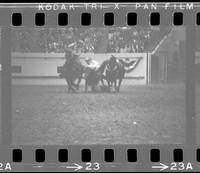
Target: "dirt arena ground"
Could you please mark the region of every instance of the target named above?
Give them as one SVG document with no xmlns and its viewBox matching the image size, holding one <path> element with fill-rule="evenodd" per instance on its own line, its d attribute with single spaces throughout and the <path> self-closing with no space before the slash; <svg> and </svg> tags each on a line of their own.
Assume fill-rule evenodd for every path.
<svg viewBox="0 0 200 173">
<path fill-rule="evenodd" d="M 185 89 L 183 85 L 148 85 L 143 86 L 123 85 L 120 93 L 86 93 L 82 92 L 74 94 L 67 94 L 65 86 L 13 86 L 12 90 L 13 102 L 13 117 L 12 121 L 13 129 L 13 144 L 34 145 L 47 145 L 92 144 L 147 144 L 184 143 L 185 139 Z"/>
</svg>

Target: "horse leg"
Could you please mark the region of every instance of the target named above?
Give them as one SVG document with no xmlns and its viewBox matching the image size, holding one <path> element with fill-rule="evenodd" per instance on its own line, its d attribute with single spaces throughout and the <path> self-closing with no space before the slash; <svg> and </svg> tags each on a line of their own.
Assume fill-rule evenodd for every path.
<svg viewBox="0 0 200 173">
<path fill-rule="evenodd" d="M 113 91 L 115 87 L 115 81 L 111 81 L 111 90 Z"/>
<path fill-rule="evenodd" d="M 100 79 L 102 86 L 105 86 L 103 78 L 100 78 Z"/>
<path fill-rule="evenodd" d="M 79 77 L 77 85 L 77 89 L 79 90 L 79 87 L 82 79 L 82 75 L 81 77 Z"/>
<path fill-rule="evenodd" d="M 85 92 L 88 92 L 88 82 L 86 77 L 85 82 Z"/>
<path fill-rule="evenodd" d="M 86 83 L 85 88 L 85 92 L 88 92 L 88 85 Z"/>
<path fill-rule="evenodd" d="M 70 93 L 71 89 L 71 84 L 69 80 L 67 79 L 66 78 L 68 89 L 68 93 Z"/>
<path fill-rule="evenodd" d="M 69 86 L 68 84 L 69 88 L 69 90 L 73 92 L 74 93 L 75 93 L 75 89 L 73 88 L 74 84 L 74 83 L 73 79 L 69 79 L 68 82 Z"/>
<path fill-rule="evenodd" d="M 93 84 L 91 87 L 92 92 L 95 92 L 95 86 Z"/>
<path fill-rule="evenodd" d="M 109 91 L 111 92 L 111 81 L 107 80 L 108 86 Z"/>
<path fill-rule="evenodd" d="M 71 90 L 74 94 L 76 92 L 74 88 L 73 87 L 73 81 L 71 84 Z"/>
<path fill-rule="evenodd" d="M 82 71 L 79 75 L 77 85 L 77 90 L 79 90 L 79 87 L 83 76 L 83 72 Z"/>
<path fill-rule="evenodd" d="M 82 78 L 80 78 L 82 77 L 78 78 L 77 84 L 72 84 L 77 88 L 75 89 L 79 90 L 79 86 Z"/>
<path fill-rule="evenodd" d="M 117 84 L 117 80 L 114 81 L 115 92 L 119 91 L 118 90 Z"/>
<path fill-rule="evenodd" d="M 121 79 L 120 77 L 117 89 L 117 92 L 119 92 L 122 81 L 122 77 Z"/>
</svg>

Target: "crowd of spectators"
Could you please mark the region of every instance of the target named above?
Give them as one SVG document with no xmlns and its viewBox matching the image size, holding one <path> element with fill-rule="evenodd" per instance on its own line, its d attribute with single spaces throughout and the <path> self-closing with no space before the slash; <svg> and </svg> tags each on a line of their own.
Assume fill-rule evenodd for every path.
<svg viewBox="0 0 200 173">
<path fill-rule="evenodd" d="M 108 52 L 129 53 L 144 52 L 146 46 L 147 46 L 150 36 L 151 30 L 138 30 L 130 28 L 118 28 L 116 31 L 116 29 L 111 32 L 108 34 L 109 42 L 107 49 Z"/>
<path fill-rule="evenodd" d="M 34 28 L 12 29 L 12 51 L 17 52 L 56 52 L 56 53 L 60 52 L 64 52 L 65 48 L 69 47 L 75 51 L 75 52 L 79 52 L 83 53 L 88 52 L 96 52 L 99 47 L 103 44 L 107 45 L 105 51 L 114 53 L 117 52 L 125 52 L 129 53 L 140 52 L 144 52 L 146 47 L 149 43 L 149 40 L 153 31 L 151 28 L 138 28 L 118 27 L 113 28 L 108 28 L 103 30 L 100 28 L 91 28 L 87 29 L 83 28 Z M 104 38 L 106 33 L 106 39 Z"/>
</svg>

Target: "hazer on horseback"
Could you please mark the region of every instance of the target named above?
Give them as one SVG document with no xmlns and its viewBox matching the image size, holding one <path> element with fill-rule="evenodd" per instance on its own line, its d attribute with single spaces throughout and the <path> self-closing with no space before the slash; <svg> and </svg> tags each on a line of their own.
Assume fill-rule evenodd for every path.
<svg viewBox="0 0 200 173">
<path fill-rule="evenodd" d="M 107 81 L 108 87 L 111 91 L 114 83 L 115 92 L 119 92 L 122 81 L 125 76 L 125 73 L 128 73 L 134 70 L 137 66 L 142 58 L 143 57 L 139 57 L 135 60 L 131 60 L 130 62 L 127 62 L 121 58 L 118 58 L 112 55 L 111 56 L 108 60 L 105 60 L 102 64 L 99 69 L 103 75 L 104 76 L 103 78 Z M 128 59 L 127 57 L 126 59 Z"/>
<path fill-rule="evenodd" d="M 68 85 L 68 92 L 75 92 L 75 87 L 78 91 L 80 83 L 83 76 L 83 72 L 84 70 L 80 63 L 78 63 L 78 55 L 74 54 L 70 49 L 66 49 L 65 52 L 65 62 L 63 66 L 59 76 L 62 78 L 66 78 L 65 79 Z M 76 81 L 77 79 L 77 83 L 75 83 Z"/>
</svg>

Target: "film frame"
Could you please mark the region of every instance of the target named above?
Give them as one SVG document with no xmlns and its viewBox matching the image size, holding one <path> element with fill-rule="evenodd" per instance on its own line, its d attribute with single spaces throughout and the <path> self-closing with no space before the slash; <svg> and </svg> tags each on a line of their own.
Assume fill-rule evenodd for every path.
<svg viewBox="0 0 200 173">
<path fill-rule="evenodd" d="M 165 10 L 159 9 L 155 10 L 160 14 L 160 25 L 167 26 L 173 26 L 173 14 L 180 11 L 183 15 L 183 24 L 186 29 L 186 56 L 191 58 L 186 59 L 186 121 L 186 144 L 150 144 L 146 145 L 142 144 L 136 145 L 100 145 L 56 146 L 13 146 L 11 142 L 12 141 L 11 132 L 12 127 L 11 122 L 12 117 L 11 112 L 11 51 L 9 46 L 10 44 L 10 32 L 12 27 L 35 27 L 33 14 L 38 13 L 38 6 L 42 4 L 35 4 L 29 5 L 26 4 L 20 7 L 17 3 L 14 9 L 5 4 L 9 8 L 1 9 L 0 22 L 2 26 L 2 49 L 2 123 L 2 133 L 1 160 L 5 163 L 11 162 L 12 168 L 14 170 L 26 170 L 30 169 L 44 171 L 58 170 L 61 171 L 68 171 L 58 160 L 57 154 L 59 149 L 68 149 L 68 160 L 64 165 L 80 164 L 83 168 L 79 168 L 86 172 L 90 168 L 94 171 L 156 171 L 151 167 L 156 165 L 151 161 L 151 149 L 160 149 L 160 158 L 158 162 L 168 165 L 168 170 L 172 169 L 173 165 L 169 166 L 173 162 L 175 162 L 173 153 L 180 152 L 173 149 L 183 149 L 183 159 L 180 159 L 180 164 L 185 164 L 184 169 L 177 162 L 175 167 L 175 171 L 182 169 L 186 170 L 187 164 L 189 161 L 192 165 L 192 170 L 189 167 L 188 171 L 199 171 L 197 159 L 198 147 L 196 143 L 195 106 L 195 73 L 194 69 L 195 59 L 195 35 L 198 25 L 196 25 L 198 8 L 198 4 L 194 3 L 197 7 L 191 10 L 175 9 L 172 7 Z M 119 3 L 120 8 L 116 10 L 116 4 L 103 4 L 105 8 L 93 10 L 89 7 L 86 11 L 84 4 L 73 4 L 78 7 L 76 9 L 67 11 L 68 17 L 68 26 L 85 27 L 89 26 L 81 26 L 81 13 L 91 13 L 91 25 L 95 27 L 101 27 L 104 22 L 104 13 L 114 13 L 114 26 L 126 26 L 127 22 L 126 17 L 128 12 L 133 12 L 133 10 L 128 8 L 129 4 Z M 137 15 L 137 25 L 147 27 L 150 23 L 149 21 L 152 10 L 148 9 L 139 8 L 134 10 Z M 45 15 L 45 27 L 58 27 L 58 19 L 57 17 L 61 10 L 45 10 L 41 12 Z M 23 163 L 12 163 L 12 157 L 13 149 L 22 149 Z M 12 13 L 22 13 L 22 26 L 12 26 Z M 137 161 L 132 163 L 127 161 L 127 153 L 128 149 L 137 149 Z M 35 160 L 35 152 L 43 153 L 42 150 L 36 151 L 36 149 L 45 149 L 45 162 L 37 163 Z M 86 163 L 82 161 L 81 156 L 82 149 L 90 149 L 91 153 L 91 159 L 87 159 Z M 105 149 L 113 149 L 114 151 L 114 161 L 105 161 Z M 98 163 L 100 164 L 100 169 L 96 170 L 98 166 L 95 165 Z M 167 3 L 159 3 L 159 5 L 163 6 Z M 132 3 L 133 7 L 137 3 Z M 27 6 L 32 6 L 31 8 L 27 8 Z M 112 150 L 107 151 L 112 153 Z M 97 18 L 100 20 L 93 20 Z M 14 152 L 20 152 L 16 150 Z"/>
</svg>

